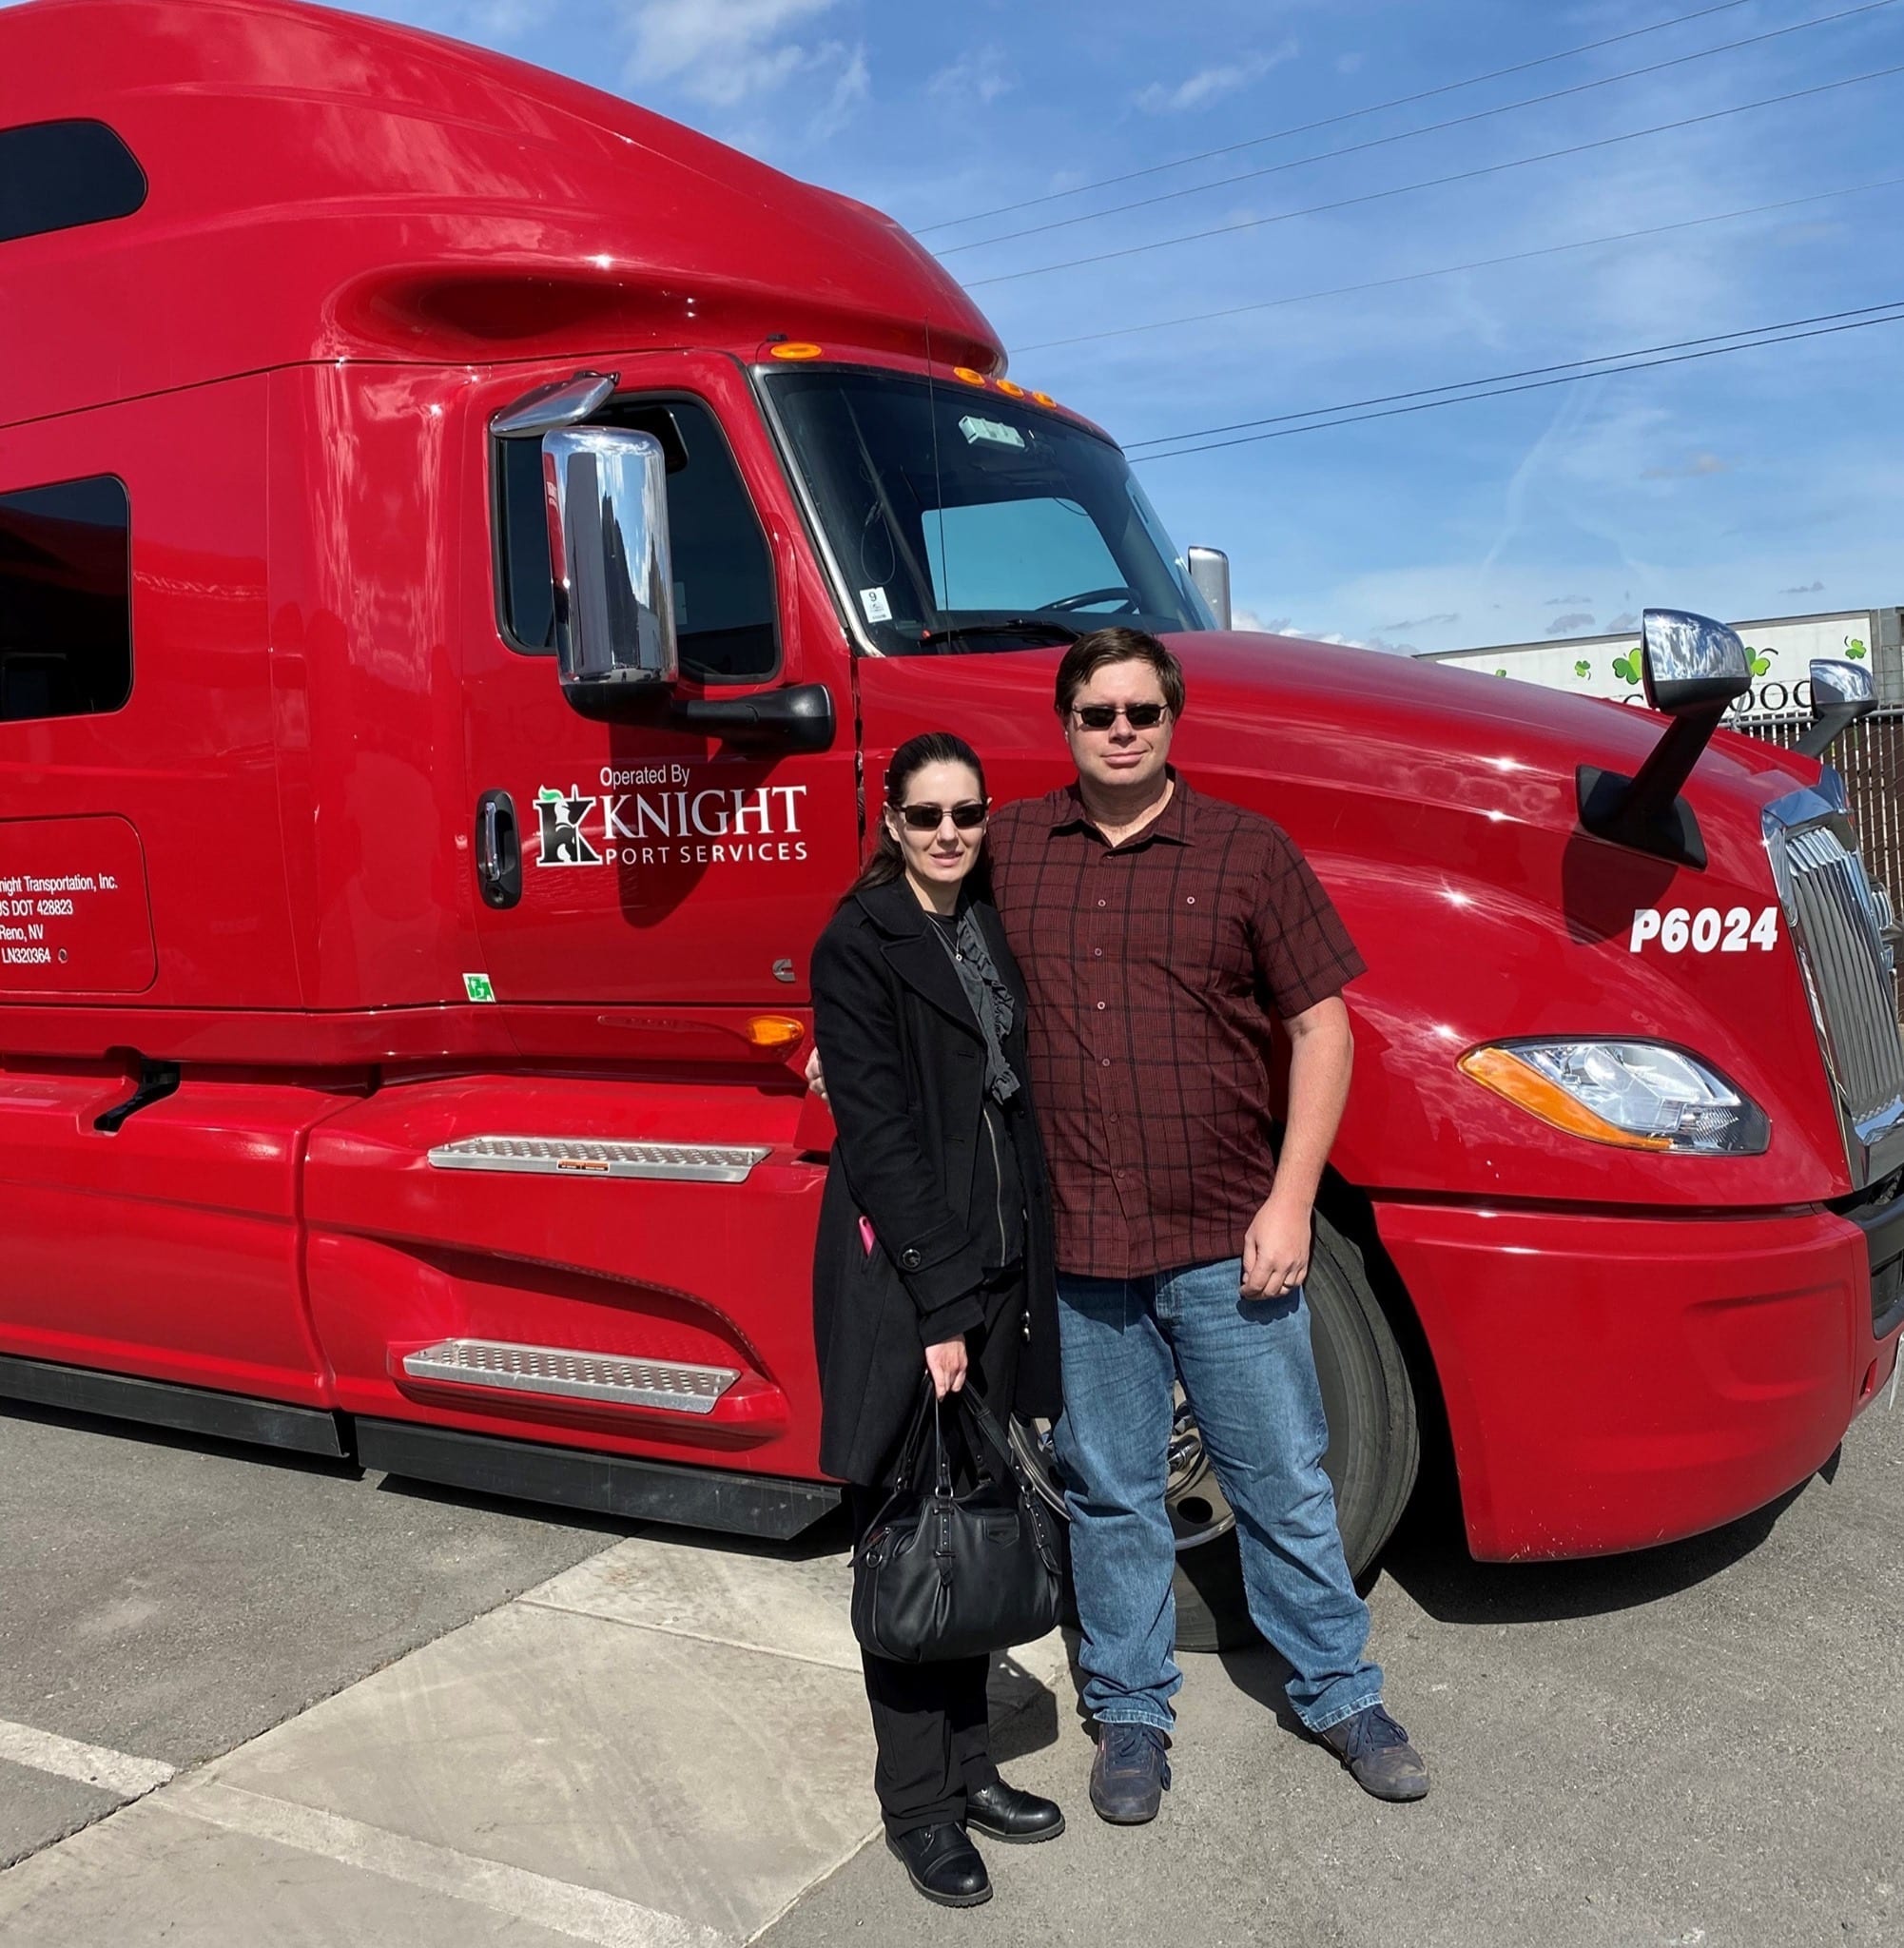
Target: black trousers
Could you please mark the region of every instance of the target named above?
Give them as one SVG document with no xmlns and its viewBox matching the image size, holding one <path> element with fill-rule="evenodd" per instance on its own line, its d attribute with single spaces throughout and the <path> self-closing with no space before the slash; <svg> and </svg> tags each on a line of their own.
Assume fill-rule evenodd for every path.
<svg viewBox="0 0 1904 1948">
<path fill-rule="evenodd" d="M 927 1825 L 963 1821 L 965 1794 L 992 1783 L 1000 1776 L 990 1754 L 987 1687 L 991 1659 L 982 1657 L 923 1665 L 898 1664 L 863 1650 L 863 1666 L 877 1745 L 875 1786 L 886 1828 L 894 1838 Z M 1024 1318 L 1022 1274 L 1017 1267 L 986 1289 L 986 1325 L 967 1336 L 970 1374 L 1001 1421 L 1011 1409 Z M 855 1547 L 866 1531 L 890 1491 L 884 1485 L 851 1484 L 849 1490 Z M 961 1488 L 970 1485 L 970 1471 L 961 1469 Z"/>
</svg>

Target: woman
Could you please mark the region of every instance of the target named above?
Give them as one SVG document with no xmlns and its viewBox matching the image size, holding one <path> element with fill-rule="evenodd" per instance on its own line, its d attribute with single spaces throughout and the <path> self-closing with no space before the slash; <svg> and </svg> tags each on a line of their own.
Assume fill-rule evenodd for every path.
<svg viewBox="0 0 1904 1948">
<path fill-rule="evenodd" d="M 1053 1415 L 1058 1410 L 1058 1353 L 1048 1190 L 1026 1090 L 1025 990 L 981 882 L 986 793 L 979 757 L 956 735 L 932 731 L 903 744 L 888 768 L 878 847 L 817 945 L 812 969 L 817 1041 L 838 1134 L 823 1202 L 815 1261 L 815 1320 L 823 1401 L 821 1466 L 850 1484 L 856 1541 L 878 1511 L 928 1373 L 940 1398 L 973 1383 L 994 1411 Z M 890 1847 L 922 1895 L 944 1905 L 972 1906 L 991 1897 L 986 1868 L 966 1829 L 1016 1843 L 1055 1838 L 1064 1825 L 1057 1804 L 1004 1785 L 988 1753 L 987 1658 L 906 1666 L 863 1654 L 878 1749 L 875 1781 Z"/>
</svg>

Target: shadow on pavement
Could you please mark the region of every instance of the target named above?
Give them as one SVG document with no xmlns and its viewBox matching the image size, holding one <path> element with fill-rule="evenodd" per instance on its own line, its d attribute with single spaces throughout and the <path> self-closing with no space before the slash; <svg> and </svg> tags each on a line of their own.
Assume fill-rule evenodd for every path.
<svg viewBox="0 0 1904 1948">
<path fill-rule="evenodd" d="M 1456 1625 L 1493 1625 L 1563 1621 L 1605 1614 L 1655 1603 L 1722 1573 L 1753 1552 L 1770 1536 L 1782 1514 L 1819 1476 L 1828 1484 L 1837 1470 L 1836 1452 L 1822 1470 L 1759 1510 L 1718 1529 L 1660 1547 L 1628 1553 L 1562 1561 L 1483 1563 L 1468 1556 L 1456 1511 L 1443 1506 L 1411 1514 L 1383 1557 L 1379 1568 L 1437 1621 Z"/>
</svg>

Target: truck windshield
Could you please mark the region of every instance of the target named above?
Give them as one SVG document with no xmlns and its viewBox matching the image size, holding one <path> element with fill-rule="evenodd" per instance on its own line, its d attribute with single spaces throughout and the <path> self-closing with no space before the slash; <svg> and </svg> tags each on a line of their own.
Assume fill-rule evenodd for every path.
<svg viewBox="0 0 1904 1948">
<path fill-rule="evenodd" d="M 887 655 L 1020 650 L 1116 622 L 1155 632 L 1210 629 L 1214 624 L 1118 449 L 1055 413 L 965 385 L 861 369 L 805 368 L 766 374 L 767 391 L 851 600 L 869 637 Z"/>
</svg>

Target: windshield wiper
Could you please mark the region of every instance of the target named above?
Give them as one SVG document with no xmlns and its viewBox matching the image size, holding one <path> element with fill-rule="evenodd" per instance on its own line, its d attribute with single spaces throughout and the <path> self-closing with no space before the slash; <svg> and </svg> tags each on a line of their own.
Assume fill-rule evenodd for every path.
<svg viewBox="0 0 1904 1948">
<path fill-rule="evenodd" d="M 921 647 L 929 647 L 976 635 L 1025 635 L 1045 636 L 1067 643 L 1078 641 L 1081 633 L 1062 623 L 1033 617 L 1020 617 L 995 621 L 974 622 L 921 633 L 919 640 Z"/>
</svg>

